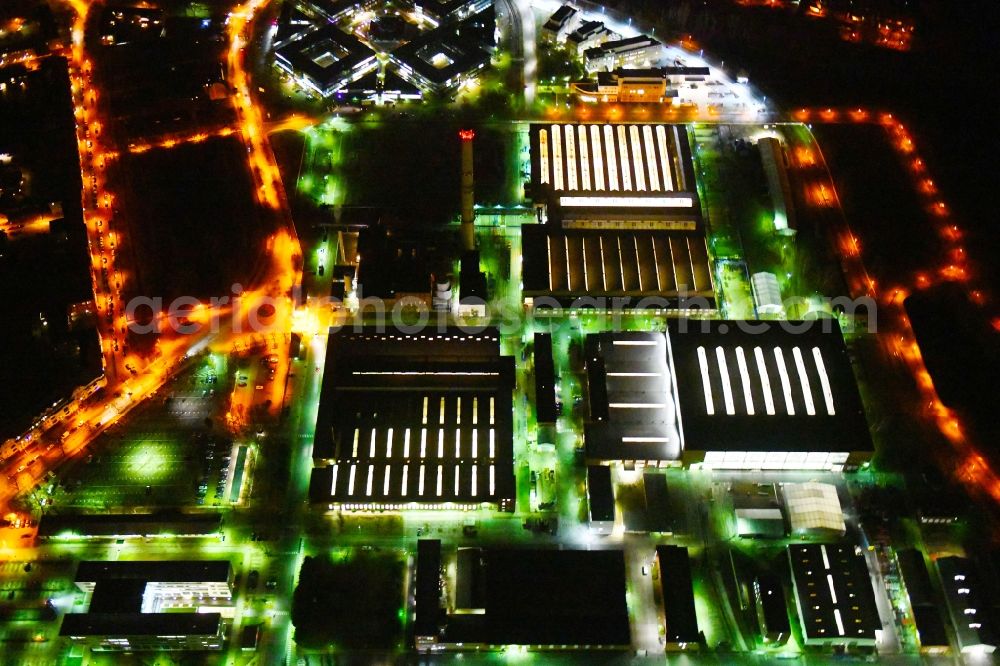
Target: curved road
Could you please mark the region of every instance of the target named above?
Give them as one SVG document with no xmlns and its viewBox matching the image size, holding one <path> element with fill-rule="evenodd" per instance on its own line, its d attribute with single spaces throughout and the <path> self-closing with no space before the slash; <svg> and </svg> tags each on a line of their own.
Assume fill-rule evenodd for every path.
<svg viewBox="0 0 1000 666">
<path fill-rule="evenodd" d="M 505 20 L 510 28 L 508 36 L 512 61 L 519 69 L 517 87 L 523 91 L 526 104 L 530 106 L 535 99 L 537 65 L 535 47 L 535 28 L 533 11 L 528 0 L 495 0 L 498 19 Z"/>
</svg>

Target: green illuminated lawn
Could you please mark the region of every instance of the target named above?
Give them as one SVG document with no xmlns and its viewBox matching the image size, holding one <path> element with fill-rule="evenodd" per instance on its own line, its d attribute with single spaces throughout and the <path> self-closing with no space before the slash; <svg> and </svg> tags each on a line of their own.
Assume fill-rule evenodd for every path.
<svg viewBox="0 0 1000 666">
<path fill-rule="evenodd" d="M 195 457 L 197 446 L 176 434 L 167 432 L 143 432 L 127 436 L 107 444 L 99 454 L 80 464 L 72 477 L 74 481 L 66 495 L 56 497 L 57 505 L 96 509 L 120 506 L 171 505 L 194 503 L 196 487 L 192 487 L 188 465 Z"/>
</svg>

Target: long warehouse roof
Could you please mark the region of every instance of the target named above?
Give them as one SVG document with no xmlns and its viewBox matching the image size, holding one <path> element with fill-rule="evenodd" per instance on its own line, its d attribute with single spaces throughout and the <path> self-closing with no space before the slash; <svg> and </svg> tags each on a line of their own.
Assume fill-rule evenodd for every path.
<svg viewBox="0 0 1000 666">
<path fill-rule="evenodd" d="M 697 298 L 702 307 L 712 309 L 715 303 L 713 278 L 705 239 L 701 234 L 658 230 L 654 231 L 562 229 L 551 225 L 526 225 L 522 228 L 523 240 L 524 294 L 533 297 L 545 295 L 562 300 L 585 296 L 598 297 L 627 296 L 637 301 L 643 298 L 662 299 L 650 302 L 649 307 L 662 307 L 661 302 L 673 304 Z"/>
<path fill-rule="evenodd" d="M 621 198 L 620 205 L 635 206 L 640 204 L 629 203 L 628 195 L 646 193 L 694 193 L 695 185 L 689 145 L 683 126 L 656 124 L 536 124 L 531 126 L 532 160 L 532 182 L 537 191 L 549 190 L 558 195 L 580 195 L 591 193 Z M 664 208 L 698 208 L 697 195 L 674 197 L 653 206 Z"/>
</svg>

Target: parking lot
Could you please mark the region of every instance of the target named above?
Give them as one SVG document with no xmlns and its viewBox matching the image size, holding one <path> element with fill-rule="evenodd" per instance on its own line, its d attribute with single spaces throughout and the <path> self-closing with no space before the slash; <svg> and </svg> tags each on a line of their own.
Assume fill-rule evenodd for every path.
<svg viewBox="0 0 1000 666">
<path fill-rule="evenodd" d="M 91 453 L 59 474 L 60 481 L 52 496 L 56 508 L 67 507 L 90 509 L 202 505 L 211 505 L 224 494 L 233 442 L 216 427 L 216 419 L 222 406 L 227 378 L 227 363 L 223 357 L 214 354 L 167 386 L 163 395 L 138 409 L 125 423 L 99 438 Z"/>
</svg>

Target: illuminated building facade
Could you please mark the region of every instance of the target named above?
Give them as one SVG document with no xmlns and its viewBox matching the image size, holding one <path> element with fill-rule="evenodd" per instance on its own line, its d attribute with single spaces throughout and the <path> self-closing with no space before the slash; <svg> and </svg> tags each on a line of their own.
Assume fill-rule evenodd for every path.
<svg viewBox="0 0 1000 666">
<path fill-rule="evenodd" d="M 603 102 L 634 103 L 662 103 L 669 100 L 676 95 L 676 91 L 668 90 L 667 79 L 664 69 L 621 69 L 611 72 L 598 72 L 596 98 Z"/>
<path fill-rule="evenodd" d="M 541 35 L 542 39 L 550 43 L 563 42 L 570 31 L 574 30 L 579 21 L 579 10 L 570 5 L 563 5 L 557 9 L 543 25 L 541 29 Z"/>
<path fill-rule="evenodd" d="M 285 4 L 279 21 L 274 50 L 275 64 L 297 84 L 321 97 L 350 96 L 370 100 L 393 101 L 419 99 L 427 92 L 453 92 L 470 80 L 489 64 L 496 45 L 496 23 L 492 0 L 418 0 L 408 3 L 398 3 L 391 0 L 300 0 Z"/>
<path fill-rule="evenodd" d="M 426 33 L 390 53 L 389 60 L 398 75 L 426 93 L 438 93 L 453 92 L 475 78 L 490 64 L 496 45 L 496 21 L 492 1 L 470 5 L 473 9 L 482 6 L 480 11 L 468 18 L 458 19 L 464 12 L 456 12 L 449 14 L 436 29 Z"/>
<path fill-rule="evenodd" d="M 412 0 L 411 4 L 417 13 L 427 17 L 438 24 L 456 20 L 466 19 L 487 9 L 493 5 L 493 0 Z"/>
<path fill-rule="evenodd" d="M 75 579 L 76 585 L 89 596 L 88 610 L 83 613 L 68 613 L 63 620 L 59 634 L 72 642 L 100 651 L 167 650 L 218 650 L 222 648 L 224 637 L 221 609 L 231 606 L 234 575 L 229 560 L 203 561 L 85 561 L 80 563 Z"/>
<path fill-rule="evenodd" d="M 609 71 L 621 68 L 647 67 L 657 62 L 664 54 L 664 45 L 654 38 L 643 35 L 607 42 L 599 46 L 584 51 L 584 63 L 588 72 Z"/>
<path fill-rule="evenodd" d="M 620 38 L 620 36 L 608 30 L 602 22 L 596 21 L 589 21 L 582 24 L 575 30 L 566 36 L 566 43 L 575 50 L 580 55 L 592 48 L 598 47 L 610 40 L 615 40 Z"/>
<path fill-rule="evenodd" d="M 320 96 L 327 97 L 369 73 L 377 67 L 377 54 L 353 35 L 345 33 L 335 26 L 329 25 L 308 34 L 301 36 L 275 51 L 275 61 L 279 69 L 284 71 L 305 87 Z"/>
</svg>

